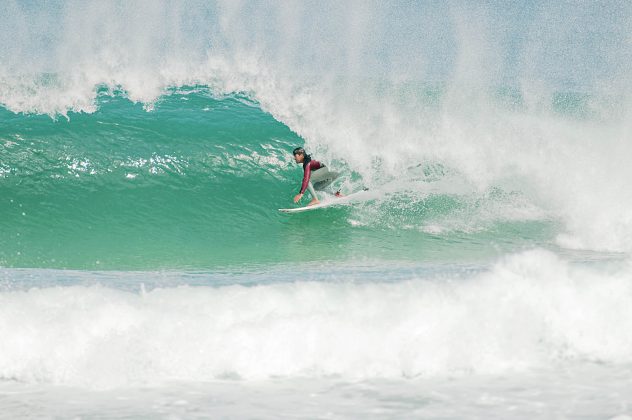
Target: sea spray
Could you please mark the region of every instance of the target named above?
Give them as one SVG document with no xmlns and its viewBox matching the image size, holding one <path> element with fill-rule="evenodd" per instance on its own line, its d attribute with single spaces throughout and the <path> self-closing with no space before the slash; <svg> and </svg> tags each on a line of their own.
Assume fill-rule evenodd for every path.
<svg viewBox="0 0 632 420">
<path fill-rule="evenodd" d="M 561 247 L 611 251 L 630 251 L 632 231 L 628 208 L 632 200 L 625 181 L 631 174 L 625 157 L 631 154 L 626 118 L 629 113 L 629 78 L 624 70 L 631 54 L 628 29 L 632 12 L 628 4 L 615 2 L 609 7 L 566 8 L 537 3 L 506 9 L 482 5 L 358 4 L 351 8 L 333 3 L 303 4 L 288 9 L 277 3 L 151 3 L 89 5 L 72 1 L 35 9 L 15 1 L 3 4 L 2 61 L 0 68 L 0 102 L 6 110 L 26 114 L 18 118 L 3 113 L 2 139 L 7 148 L 21 138 L 36 143 L 43 138 L 59 143 L 53 122 L 37 134 L 23 130 L 31 113 L 70 117 L 68 141 L 102 141 L 102 135 L 119 138 L 130 144 L 129 155 L 120 157 L 133 165 L 148 161 L 177 163 L 177 159 L 191 162 L 191 156 L 152 155 L 150 131 L 141 133 L 129 127 L 156 121 L 156 114 L 137 115 L 132 121 L 112 121 L 111 130 L 79 131 L 79 112 L 93 113 L 83 119 L 96 128 L 101 115 L 124 115 L 106 106 L 103 91 L 128 98 L 148 111 L 173 103 L 173 90 L 183 86 L 203 86 L 218 95 L 241 93 L 301 137 L 285 136 L 279 146 L 270 137 L 234 132 L 236 143 L 264 144 L 273 157 L 302 140 L 324 160 L 335 161 L 362 178 L 364 185 L 376 189 L 394 177 L 400 178 L 400 190 L 410 189 L 408 167 L 441 165 L 455 173 L 480 195 L 500 186 L 509 194 L 518 192 L 561 227 L 552 240 Z M 170 125 L 184 128 L 173 133 L 173 140 L 205 141 L 198 133 L 207 129 L 201 112 L 191 121 L 185 112 L 170 114 Z M 255 188 L 245 186 L 237 193 L 245 199 L 267 181 L 265 174 Z M 87 172 L 94 170 L 81 156 L 66 157 Z M 3 160 L 2 173 L 16 172 L 16 166 Z M 284 189 L 292 190 L 289 172 L 283 178 Z M 7 149 L 8 162 L 16 157 Z M 134 148 L 146 150 L 140 158 Z M 150 129 L 164 129 L 160 122 Z"/>
</svg>

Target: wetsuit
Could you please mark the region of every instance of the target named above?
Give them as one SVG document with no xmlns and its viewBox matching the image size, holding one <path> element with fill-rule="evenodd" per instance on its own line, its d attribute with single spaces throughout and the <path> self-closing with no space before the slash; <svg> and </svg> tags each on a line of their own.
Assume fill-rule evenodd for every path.
<svg viewBox="0 0 632 420">
<path fill-rule="evenodd" d="M 305 191 L 308 187 L 310 182 L 311 172 L 326 166 L 322 164 L 318 161 L 314 160 L 313 161 L 309 155 L 305 155 L 304 161 L 303 162 L 303 166 L 304 174 L 300 192 L 300 194 L 304 194 Z M 312 194 L 314 194 L 311 190 Z"/>
</svg>

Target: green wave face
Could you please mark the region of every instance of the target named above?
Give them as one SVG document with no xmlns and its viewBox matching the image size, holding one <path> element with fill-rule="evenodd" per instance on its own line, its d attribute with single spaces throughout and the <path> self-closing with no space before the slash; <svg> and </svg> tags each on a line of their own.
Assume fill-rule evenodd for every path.
<svg viewBox="0 0 632 420">
<path fill-rule="evenodd" d="M 481 200 L 442 192 L 417 195 L 405 191 L 376 195 L 374 199 L 355 205 L 292 215 L 281 214 L 276 209 L 293 206 L 292 199 L 299 186 L 302 173 L 290 154 L 293 147 L 304 144 L 301 138 L 246 98 L 238 95 L 217 98 L 203 88 L 182 92 L 170 92 L 149 112 L 119 95 L 99 95 L 98 111 L 92 114 L 71 114 L 69 119 L 17 114 L 2 110 L 2 196 L 0 200 L 0 265 L 11 267 L 43 267 L 85 269 L 212 269 L 245 264 L 255 266 L 282 263 L 376 259 L 381 260 L 468 259 L 490 254 L 507 247 L 546 239 L 550 225 L 539 221 L 480 220 L 479 228 L 434 229 L 434 222 L 456 220 L 479 211 Z M 341 165 L 343 176 L 339 185 L 348 193 L 365 185 L 360 177 Z M 443 177 L 424 168 L 421 178 Z M 494 198 L 493 192 L 484 199 L 494 202 L 506 200 Z"/>
</svg>

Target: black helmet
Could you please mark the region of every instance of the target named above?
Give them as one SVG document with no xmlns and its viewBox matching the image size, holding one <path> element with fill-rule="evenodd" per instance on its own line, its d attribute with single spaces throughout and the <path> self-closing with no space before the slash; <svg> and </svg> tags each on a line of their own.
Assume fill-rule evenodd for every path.
<svg viewBox="0 0 632 420">
<path fill-rule="evenodd" d="M 298 147 L 293 150 L 293 155 L 301 154 L 304 155 L 306 154 L 304 148 L 300 147 Z"/>
</svg>

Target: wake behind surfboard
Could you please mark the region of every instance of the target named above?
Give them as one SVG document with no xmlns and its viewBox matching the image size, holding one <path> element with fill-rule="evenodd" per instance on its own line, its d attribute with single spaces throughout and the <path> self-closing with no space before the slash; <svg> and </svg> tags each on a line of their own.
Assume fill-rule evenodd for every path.
<svg viewBox="0 0 632 420">
<path fill-rule="evenodd" d="M 328 207 L 344 205 L 348 205 L 366 196 L 368 190 L 364 189 L 366 190 L 356 192 L 342 197 L 335 197 L 311 206 L 307 206 L 294 208 L 278 209 L 280 212 L 287 213 L 296 213 L 303 212 L 320 209 Z"/>
</svg>

